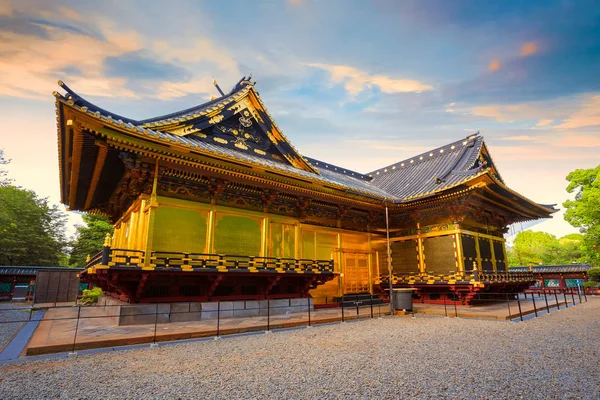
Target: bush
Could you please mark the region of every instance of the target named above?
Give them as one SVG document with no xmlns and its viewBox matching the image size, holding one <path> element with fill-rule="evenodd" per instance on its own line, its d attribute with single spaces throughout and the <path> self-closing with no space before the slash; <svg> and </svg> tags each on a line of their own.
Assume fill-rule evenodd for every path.
<svg viewBox="0 0 600 400">
<path fill-rule="evenodd" d="M 589 282 L 585 282 L 583 286 L 585 288 L 597 288 L 599 286 L 599 282 L 595 281 L 587 281 Z"/>
<path fill-rule="evenodd" d="M 98 302 L 100 296 L 104 294 L 101 288 L 97 287 L 95 287 L 90 290 L 83 290 L 82 294 L 82 298 L 80 299 L 79 304 L 84 306 L 97 304 L 96 303 Z"/>
</svg>

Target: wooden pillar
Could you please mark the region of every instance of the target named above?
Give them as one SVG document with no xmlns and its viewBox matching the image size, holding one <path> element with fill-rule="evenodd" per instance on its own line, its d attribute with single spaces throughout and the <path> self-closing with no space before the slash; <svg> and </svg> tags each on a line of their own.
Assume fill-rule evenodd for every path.
<svg viewBox="0 0 600 400">
<path fill-rule="evenodd" d="M 214 253 L 214 242 L 215 220 L 215 216 L 216 210 L 215 212 L 214 206 L 210 211 L 209 209 L 208 218 L 208 222 L 207 245 L 207 252 L 210 254 Z"/>
<path fill-rule="evenodd" d="M 419 264 L 419 268 L 420 274 L 425 274 L 426 267 L 424 257 L 423 240 L 421 234 L 420 223 L 417 223 L 417 244 L 418 248 Z"/>
<path fill-rule="evenodd" d="M 159 204 L 158 205 L 157 192 L 158 175 L 159 167 L 159 160 L 156 160 L 154 176 L 152 193 L 150 199 L 147 209 L 148 216 L 147 227 L 147 231 L 146 240 L 144 248 L 145 253 L 144 264 L 144 268 L 149 268 L 151 263 L 151 253 L 153 249 L 153 242 L 155 226 L 155 220 L 156 214 Z M 140 208 L 140 213 L 143 212 Z"/>
<path fill-rule="evenodd" d="M 476 235 L 475 237 L 476 249 L 476 253 L 477 269 L 480 271 L 482 271 L 482 260 L 480 252 L 480 247 L 479 242 L 480 238 L 479 235 Z"/>
<path fill-rule="evenodd" d="M 488 239 L 490 244 L 491 253 L 491 257 L 492 265 L 494 273 L 497 273 L 497 267 L 495 254 L 494 243 L 493 239 Z"/>
<path fill-rule="evenodd" d="M 455 236 L 456 249 L 457 263 L 457 272 L 463 274 L 465 270 L 464 263 L 464 257 L 462 245 L 462 237 L 460 231 L 460 225 L 456 223 L 455 228 L 456 231 Z"/>
<path fill-rule="evenodd" d="M 373 275 L 372 271 L 373 265 L 372 248 L 371 243 L 371 235 L 369 232 L 368 237 L 368 246 L 367 263 L 368 269 L 369 289 L 369 293 L 373 295 Z"/>
<path fill-rule="evenodd" d="M 261 243 L 261 247 L 260 254 L 263 257 L 267 257 L 269 253 L 269 236 L 270 220 L 266 214 L 262 221 Z"/>
<path fill-rule="evenodd" d="M 337 257 L 338 269 L 340 273 L 339 282 L 338 287 L 339 285 L 339 296 L 343 296 L 343 283 L 345 278 L 344 275 L 345 269 L 343 265 L 342 239 L 341 234 L 342 233 L 337 233 Z"/>
</svg>

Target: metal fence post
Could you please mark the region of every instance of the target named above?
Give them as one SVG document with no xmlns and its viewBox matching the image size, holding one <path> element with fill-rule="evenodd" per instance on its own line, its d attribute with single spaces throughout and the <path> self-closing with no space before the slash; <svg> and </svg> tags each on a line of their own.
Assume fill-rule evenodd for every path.
<svg viewBox="0 0 600 400">
<path fill-rule="evenodd" d="M 342 322 L 345 322 L 344 315 L 344 309 L 343 304 L 340 303 L 341 307 L 342 318 Z"/>
<path fill-rule="evenodd" d="M 76 327 L 74 337 L 74 339 L 72 353 L 75 353 L 76 341 L 78 330 L 78 325 L 79 323 L 81 306 L 78 306 L 78 310 L 76 323 Z"/>
<path fill-rule="evenodd" d="M 307 298 L 308 310 L 308 325 L 310 328 L 311 324 L 311 320 L 310 305 L 310 301 L 311 297 Z"/>
<path fill-rule="evenodd" d="M 518 307 L 519 311 L 520 321 L 523 321 L 523 316 L 521 307 L 520 298 L 518 294 L 517 295 L 517 299 Z"/>
<path fill-rule="evenodd" d="M 267 331 L 270 331 L 270 299 L 268 299 L 267 302 Z"/>
<path fill-rule="evenodd" d="M 217 339 L 220 335 L 220 301 L 218 301 L 218 307 L 217 324 Z"/>
<path fill-rule="evenodd" d="M 572 303 L 574 306 L 575 304 L 574 293 L 573 289 L 571 289 Z"/>
<path fill-rule="evenodd" d="M 457 310 L 456 299 L 454 299 L 455 316 L 456 317 L 458 317 Z"/>
<path fill-rule="evenodd" d="M 548 314 L 550 311 L 549 306 L 547 298 L 547 293 L 544 289 L 544 294 L 546 306 L 547 312 Z"/>
<path fill-rule="evenodd" d="M 582 302 L 580 288 L 578 284 L 577 288 L 577 292 L 579 300 L 579 304 L 583 303 Z"/>
<path fill-rule="evenodd" d="M 158 304 L 157 302 L 155 309 L 155 319 L 154 330 L 153 343 L 156 344 L 156 336 L 157 330 L 158 312 Z"/>
<path fill-rule="evenodd" d="M 557 292 L 555 290 L 554 293 L 556 304 L 558 310 L 560 310 L 560 306 L 558 300 Z"/>
<path fill-rule="evenodd" d="M 566 294 L 566 289 L 563 289 L 563 295 L 565 302 L 565 307 L 568 308 L 568 302 Z"/>
<path fill-rule="evenodd" d="M 532 294 L 532 298 L 534 309 L 535 317 L 538 317 L 537 309 L 536 308 L 535 295 Z"/>
<path fill-rule="evenodd" d="M 448 317 L 447 310 L 446 299 L 447 301 L 447 296 L 448 295 L 444 294 L 444 305 L 445 317 Z"/>
<path fill-rule="evenodd" d="M 587 302 L 588 300 L 587 301 L 587 296 L 585 288 L 583 288 L 583 292 L 585 301 Z"/>
<path fill-rule="evenodd" d="M 374 318 L 373 313 L 373 309 L 372 298 L 370 303 L 371 315 L 371 319 L 372 319 Z"/>
<path fill-rule="evenodd" d="M 509 296 L 507 292 L 506 297 L 506 298 L 508 309 L 508 316 L 509 320 L 512 320 L 511 316 L 511 312 L 510 305 Z"/>
</svg>

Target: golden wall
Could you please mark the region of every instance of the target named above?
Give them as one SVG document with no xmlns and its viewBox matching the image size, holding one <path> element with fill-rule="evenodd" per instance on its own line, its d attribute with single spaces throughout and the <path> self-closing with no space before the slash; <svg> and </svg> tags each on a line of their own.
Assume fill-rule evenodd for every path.
<svg viewBox="0 0 600 400">
<path fill-rule="evenodd" d="M 371 247 L 372 234 L 303 224 L 295 218 L 159 196 L 153 200 L 148 196 L 141 196 L 115 225 L 113 247 L 149 251 L 202 253 L 236 255 L 253 255 L 269 257 L 318 260 L 334 259 L 335 271 L 340 276 L 311 291 L 316 302 L 332 301 L 331 297 L 339 296 L 344 293 L 372 292 L 372 279 L 378 275 L 377 259 Z M 151 262 L 147 256 L 146 263 Z"/>
</svg>

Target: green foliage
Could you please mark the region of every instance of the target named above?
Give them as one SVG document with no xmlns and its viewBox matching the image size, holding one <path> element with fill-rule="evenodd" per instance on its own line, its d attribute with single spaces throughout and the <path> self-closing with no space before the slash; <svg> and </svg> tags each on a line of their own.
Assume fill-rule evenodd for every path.
<svg viewBox="0 0 600 400">
<path fill-rule="evenodd" d="M 599 282 L 597 281 L 588 281 L 584 283 L 583 287 L 586 288 L 595 288 L 599 287 Z"/>
<path fill-rule="evenodd" d="M 570 182 L 566 190 L 570 193 L 575 193 L 575 200 L 569 200 L 562 204 L 566 209 L 565 220 L 575 227 L 578 227 L 583 235 L 582 251 L 588 261 L 595 265 L 600 265 L 600 165 L 595 168 L 583 170 L 584 169 L 578 169 L 568 174 L 566 179 Z"/>
<path fill-rule="evenodd" d="M 591 281 L 600 281 L 600 268 L 592 268 L 587 272 L 588 278 Z"/>
<path fill-rule="evenodd" d="M 32 191 L 16 187 L 9 184 L 2 184 L 0 188 L 0 265 L 14 265 L 55 266 L 59 264 L 61 254 L 67 242 L 64 235 L 66 220 L 66 216 L 57 206 L 49 204 L 47 199 L 40 198 Z"/>
<path fill-rule="evenodd" d="M 95 287 L 90 290 L 87 289 L 82 291 L 82 296 L 79 302 L 80 305 L 92 305 L 97 303 L 100 297 L 104 294 L 101 288 L 97 287 Z"/>
<path fill-rule="evenodd" d="M 93 256 L 98 253 L 102 249 L 107 232 L 112 235 L 113 231 L 113 227 L 105 216 L 88 214 L 82 216 L 86 226 L 78 225 L 75 238 L 71 243 L 72 249 L 69 265 L 73 267 L 84 267 L 86 263 L 86 259 L 88 255 Z"/>
<path fill-rule="evenodd" d="M 7 172 L 3 166 L 8 164 L 10 163 L 10 159 L 5 159 L 4 156 L 4 150 L 0 148 L 0 186 L 4 186 L 10 184 L 12 180 L 7 177 Z"/>
<path fill-rule="evenodd" d="M 558 264 L 570 264 L 576 262 L 582 262 L 582 243 L 583 239 L 582 235 L 576 234 L 568 235 L 559 239 L 548 233 L 542 232 L 522 231 L 516 237 L 513 246 L 508 252 L 508 258 L 509 266 L 523 266 L 545 264 L 545 265 Z"/>
</svg>

